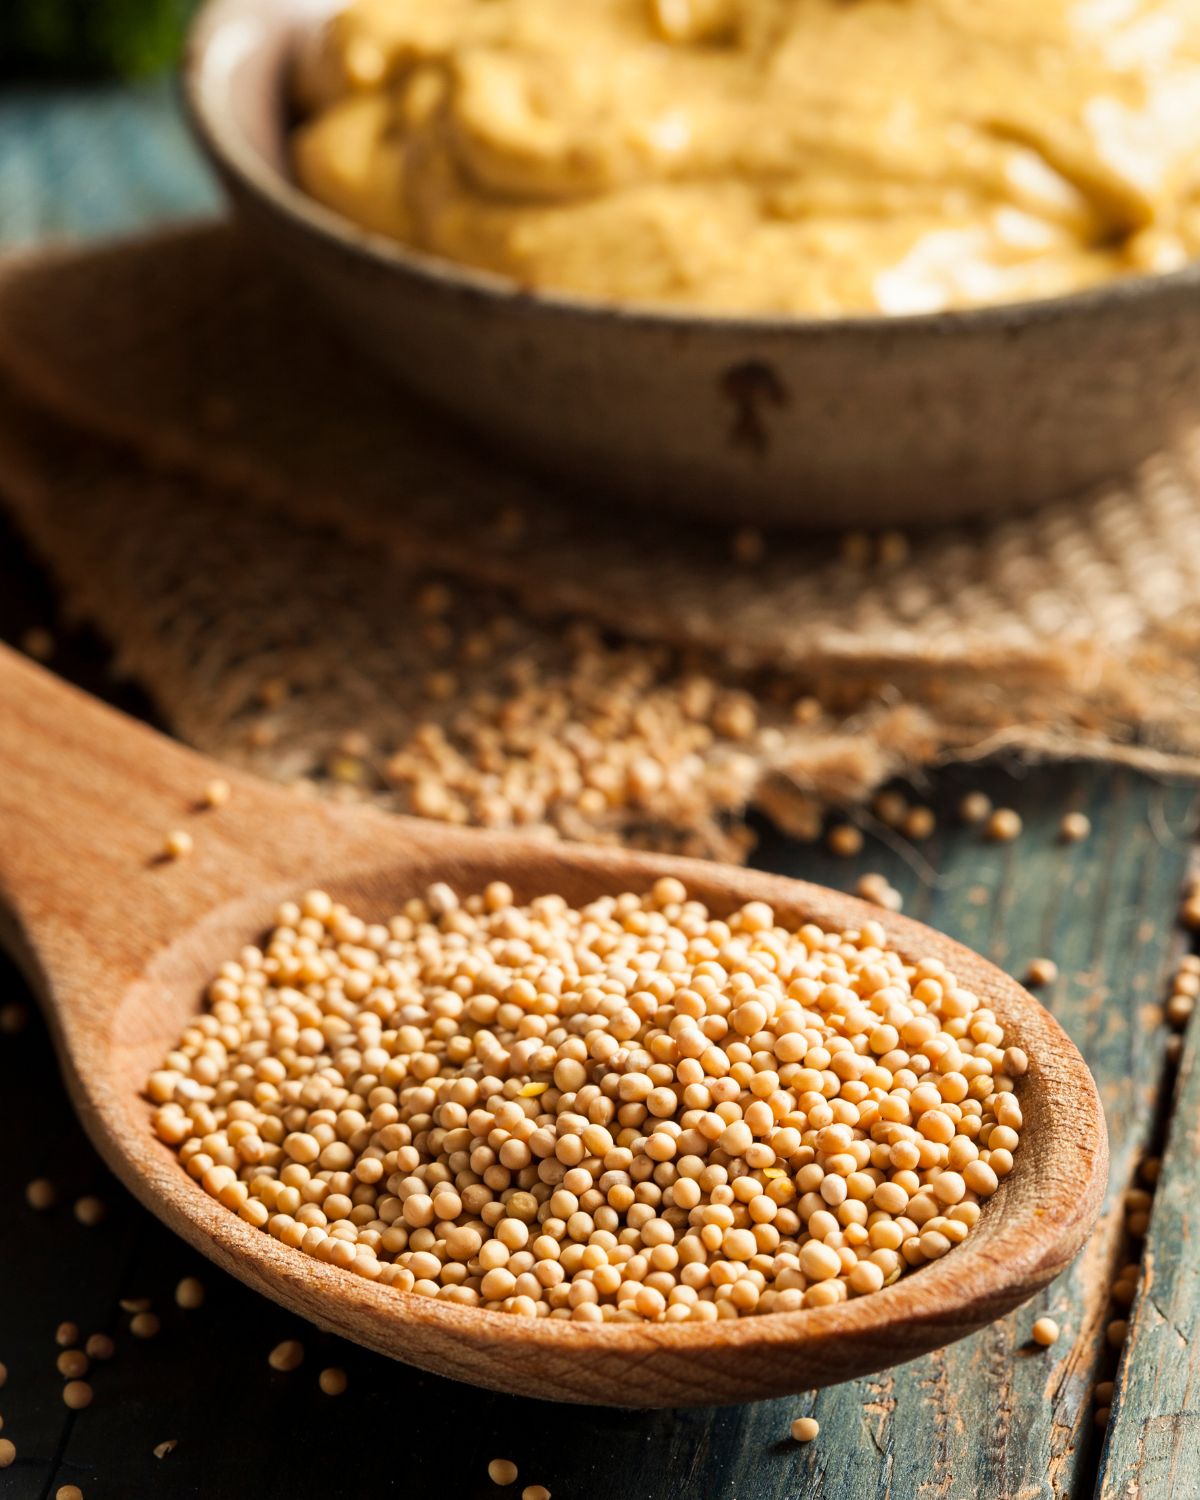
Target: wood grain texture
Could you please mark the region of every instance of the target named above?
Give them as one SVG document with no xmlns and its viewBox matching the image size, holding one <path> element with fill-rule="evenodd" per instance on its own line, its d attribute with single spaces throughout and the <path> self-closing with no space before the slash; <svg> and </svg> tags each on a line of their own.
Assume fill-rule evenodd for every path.
<svg viewBox="0 0 1200 1500">
<path fill-rule="evenodd" d="M 65 1482 L 79 1483 L 87 1496 L 289 1500 L 358 1500 L 369 1494 L 419 1500 L 500 1495 L 484 1474 L 488 1458 L 509 1455 L 521 1465 L 521 1482 L 545 1482 L 559 1500 L 932 1500 L 1003 1500 L 1092 1495 L 1101 1444 L 1091 1429 L 1090 1385 L 1112 1373 L 1100 1341 L 1110 1267 L 1124 1257 L 1116 1215 L 1108 1211 L 1092 1247 L 1036 1304 L 948 1351 L 808 1398 L 669 1414 L 559 1408 L 550 1424 L 543 1406 L 430 1378 L 316 1333 L 200 1260 L 106 1180 L 70 1112 L 46 1038 L 36 1019 L 24 1035 L 0 1040 L 0 1356 L 11 1372 L 0 1407 L 19 1459 L 0 1479 L 4 1500 L 43 1500 Z M 910 909 L 1019 973 L 1034 952 L 1055 956 L 1063 973 L 1048 1001 L 1083 1051 L 1105 1094 L 1113 1156 L 1113 1192 L 1125 1184 L 1149 1136 L 1166 1035 L 1155 1018 L 1173 958 L 1173 922 L 1195 811 L 1195 792 L 1100 769 L 1059 767 L 1033 770 L 1015 782 L 1001 772 L 948 774 L 934 788 L 941 828 L 912 865 L 873 839 L 851 863 L 768 836 L 755 858 L 773 869 L 850 888 L 865 869 L 886 869 Z M 0 100 L 0 241 L 136 227 L 150 217 L 204 210 L 214 201 L 180 131 L 168 87 L 128 94 L 115 90 L 18 92 Z M 118 1335 L 118 1359 L 94 1372 L 98 1400 L 86 1413 L 70 1414 L 59 1401 L 53 1329 L 64 1316 Z M 1173 1411 L 1153 1408 L 1154 1376 L 1132 1382 L 1150 1348 L 1135 1338 L 1109 1435 L 1110 1476 L 1147 1423 L 1170 1423 Z M 954 824 L 951 810 L 963 788 L 980 783 L 1023 815 L 1026 832 L 1016 845 L 996 848 Z M 0 613 L 11 639 L 23 624 L 53 622 L 11 537 L 0 548 Z M 164 1317 L 163 1337 L 147 1344 L 130 1338 L 117 1298 L 151 1294 Z M 295 1377 L 272 1375 L 264 1356 L 280 1336 L 303 1336 L 309 1357 Z M 111 1204 L 108 1221 L 94 1232 L 77 1227 L 68 1206 L 75 1194 L 100 1189 Z M 170 1304 L 175 1280 L 198 1270 L 210 1290 L 204 1311 L 185 1317 Z M 1069 850 L 1054 841 L 1061 810 L 1077 806 L 1092 814 L 1094 838 Z M 98 689 L 105 684 L 95 647 L 74 637 L 58 660 Z M 1041 1306 L 1062 1320 L 1065 1336 L 1049 1355 L 1028 1350 L 1028 1325 Z M 23 1183 L 41 1173 L 59 1179 L 61 1205 L 38 1216 L 23 1204 Z M 348 1367 L 352 1391 L 336 1403 L 316 1394 L 315 1370 L 329 1361 Z M 785 1439 L 789 1418 L 812 1410 L 823 1424 L 819 1442 L 802 1449 Z M 20 979 L 0 963 L 0 1003 L 29 997 Z M 272 1434 L 320 1431 L 320 1441 L 282 1442 Z M 160 1462 L 151 1447 L 173 1437 L 179 1447 Z M 1150 1239 L 1171 1219 L 1159 1206 Z M 1160 1292 L 1171 1261 L 1158 1258 Z"/>
<path fill-rule="evenodd" d="M 45 1001 L 73 1104 L 102 1156 L 147 1208 L 227 1270 L 312 1321 L 389 1355 L 460 1380 L 549 1399 L 644 1407 L 735 1402 L 830 1384 L 903 1361 L 953 1341 L 1026 1301 L 1069 1264 L 1093 1223 L 1107 1182 L 1107 1144 L 1099 1097 L 1078 1053 L 1048 1013 L 1005 974 L 939 934 L 828 889 L 745 869 L 449 828 L 354 807 L 307 802 L 244 775 L 230 775 L 234 795 L 226 809 L 202 810 L 202 790 L 218 767 L 0 649 L 0 933 Z M 767 900 L 784 924 L 844 930 L 878 917 L 891 945 L 911 961 L 937 956 L 994 1011 L 1007 1036 L 1030 1055 L 1030 1073 L 1016 1086 L 1026 1123 L 1016 1166 L 962 1247 L 880 1293 L 831 1308 L 708 1324 L 598 1325 L 511 1318 L 398 1292 L 298 1254 L 247 1224 L 203 1193 L 151 1133 L 141 1085 L 185 1023 L 220 960 L 261 937 L 279 900 L 318 883 L 370 920 L 382 920 L 437 879 L 468 892 L 503 877 L 522 899 L 553 891 L 577 904 L 603 893 L 646 889 L 661 874 L 674 874 L 722 916 L 748 900 Z M 196 852 L 179 861 L 160 854 L 168 828 L 193 830 Z"/>
</svg>

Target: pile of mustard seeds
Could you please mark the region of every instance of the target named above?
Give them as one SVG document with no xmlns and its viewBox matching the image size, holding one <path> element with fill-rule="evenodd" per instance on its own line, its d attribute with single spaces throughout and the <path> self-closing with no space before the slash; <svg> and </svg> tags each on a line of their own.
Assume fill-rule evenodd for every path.
<svg viewBox="0 0 1200 1500">
<path fill-rule="evenodd" d="M 205 1190 L 242 1218 L 298 1251 L 401 1290 L 511 1314 L 590 1321 L 703 1321 L 820 1306 L 877 1291 L 964 1241 L 1013 1163 L 1023 1119 L 1013 1086 L 1029 1065 L 988 1008 L 935 957 L 906 963 L 874 920 L 842 933 L 787 925 L 762 901 L 718 918 L 670 877 L 645 894 L 606 895 L 577 910 L 556 894 L 520 906 L 503 882 L 465 898 L 438 884 L 387 922 L 366 922 L 320 891 L 282 906 L 269 939 L 220 967 L 200 1014 L 146 1083 L 156 1131 Z"/>
</svg>

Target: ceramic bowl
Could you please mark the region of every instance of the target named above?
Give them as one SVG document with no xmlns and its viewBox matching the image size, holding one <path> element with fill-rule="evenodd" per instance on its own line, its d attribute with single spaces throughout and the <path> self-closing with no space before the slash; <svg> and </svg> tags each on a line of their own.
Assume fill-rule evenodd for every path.
<svg viewBox="0 0 1200 1500">
<path fill-rule="evenodd" d="M 330 9 L 329 0 L 209 0 L 194 24 L 184 88 L 191 118 L 244 226 L 381 367 L 485 439 L 585 491 L 716 514 L 728 520 L 822 528 L 939 522 L 1031 506 L 1121 474 L 1170 441 L 1200 408 L 1200 268 L 1121 281 L 1063 298 L 945 314 L 828 320 L 710 315 L 619 306 L 565 295 L 534 294 L 502 278 L 414 252 L 352 224 L 309 198 L 290 176 L 288 86 L 296 44 Z"/>
</svg>

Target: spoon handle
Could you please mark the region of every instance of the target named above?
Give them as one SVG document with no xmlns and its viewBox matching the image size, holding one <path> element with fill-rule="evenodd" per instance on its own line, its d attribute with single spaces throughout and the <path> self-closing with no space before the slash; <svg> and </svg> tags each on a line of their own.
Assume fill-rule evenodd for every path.
<svg viewBox="0 0 1200 1500">
<path fill-rule="evenodd" d="M 428 857 L 433 835 L 417 820 L 377 817 L 360 808 L 353 819 L 342 818 L 339 809 L 301 801 L 291 792 L 215 764 L 91 697 L 4 647 L 0 647 L 0 938 L 22 965 L 35 988 L 59 1011 L 82 1012 L 93 1021 L 105 1010 L 108 992 L 124 986 L 172 939 L 234 896 L 275 886 L 294 891 L 324 878 L 328 870 L 385 847 L 393 857 Z M 205 808 L 205 788 L 218 773 L 232 788 L 228 807 Z M 167 836 L 177 829 L 190 835 L 193 849 L 182 858 L 165 854 Z"/>
</svg>

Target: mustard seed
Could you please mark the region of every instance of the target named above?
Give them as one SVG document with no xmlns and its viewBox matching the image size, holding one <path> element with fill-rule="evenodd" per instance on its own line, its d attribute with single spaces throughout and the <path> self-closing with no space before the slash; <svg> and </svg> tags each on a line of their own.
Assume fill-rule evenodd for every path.
<svg viewBox="0 0 1200 1500">
<path fill-rule="evenodd" d="M 878 793 L 872 801 L 872 812 L 886 826 L 897 829 L 901 826 L 908 812 L 909 806 L 907 799 L 902 793 L 894 790 L 885 790 Z"/>
<path fill-rule="evenodd" d="M 499 1486 L 507 1486 L 515 1483 L 518 1476 L 518 1470 L 516 1465 L 507 1459 L 494 1459 L 488 1463 L 488 1474 L 493 1483 Z"/>
<path fill-rule="evenodd" d="M 1166 1018 L 1171 1027 L 1184 1028 L 1192 1016 L 1195 1006 L 1195 999 L 1187 994 L 1175 993 L 1169 997 L 1165 1010 Z"/>
<path fill-rule="evenodd" d="M 1148 1157 L 1140 1164 L 1139 1175 L 1143 1181 L 1152 1187 L 1157 1184 L 1161 1173 L 1162 1163 L 1160 1157 Z"/>
<path fill-rule="evenodd" d="M 50 660 L 56 650 L 56 642 L 52 633 L 44 627 L 34 626 L 23 631 L 19 639 L 20 649 L 32 659 L 43 663 Z"/>
<path fill-rule="evenodd" d="M 527 1486 L 523 1489 L 521 1500 L 551 1500 L 551 1491 L 544 1486 L 536 1484 Z"/>
<path fill-rule="evenodd" d="M 439 885 L 386 922 L 367 922 L 320 891 L 280 906 L 275 931 L 216 972 L 206 1006 L 147 1082 L 155 1129 L 207 1193 L 290 1248 L 398 1290 L 488 1310 L 585 1322 L 707 1321 L 828 1305 L 881 1290 L 910 1269 L 954 1250 L 1012 1166 L 1024 1119 L 1012 1084 L 1029 1066 L 986 1005 L 937 958 L 901 958 L 873 917 L 841 932 L 786 924 L 761 900 L 718 919 L 672 878 L 575 909 L 555 894 L 519 906 L 500 882 L 472 895 Z"/>
<path fill-rule="evenodd" d="M 57 1193 L 54 1183 L 48 1179 L 41 1178 L 31 1181 L 27 1186 L 25 1192 L 26 1201 L 30 1207 L 38 1211 L 44 1211 L 52 1207 L 56 1201 Z"/>
<path fill-rule="evenodd" d="M 58 1325 L 56 1332 L 56 1342 L 61 1348 L 76 1344 L 80 1337 L 80 1331 L 76 1323 L 65 1321 Z"/>
<path fill-rule="evenodd" d="M 166 857 L 173 860 L 184 858 L 192 853 L 194 846 L 192 835 L 185 830 L 173 830 L 166 835 L 164 841 L 163 852 Z"/>
<path fill-rule="evenodd" d="M 67 1484 L 57 1488 L 55 1500 L 84 1500 L 83 1491 L 77 1486 L 73 1484 Z"/>
<path fill-rule="evenodd" d="M 130 1332 L 136 1337 L 142 1339 L 149 1339 L 157 1336 L 161 1328 L 161 1320 L 157 1314 L 148 1311 L 138 1313 L 133 1316 L 130 1323 Z"/>
<path fill-rule="evenodd" d="M 1128 1325 L 1126 1320 L 1122 1319 L 1109 1321 L 1106 1330 L 1106 1339 L 1111 1348 L 1121 1348 L 1125 1342 L 1128 1334 Z"/>
<path fill-rule="evenodd" d="M 902 830 L 906 837 L 914 841 L 922 841 L 930 837 L 936 829 L 936 818 L 932 809 L 925 806 L 916 806 L 909 811 L 902 824 Z"/>
<path fill-rule="evenodd" d="M 222 778 L 214 778 L 205 785 L 203 796 L 203 804 L 210 809 L 218 809 L 228 804 L 232 794 L 232 790 L 228 781 Z"/>
<path fill-rule="evenodd" d="M 856 885 L 856 894 L 863 898 L 887 910 L 898 911 L 902 909 L 903 899 L 899 891 L 893 888 L 882 873 L 872 872 L 861 877 Z"/>
<path fill-rule="evenodd" d="M 1023 826 L 1021 817 L 1014 809 L 1001 808 L 993 811 L 988 818 L 985 825 L 985 832 L 988 839 L 994 842 L 1011 842 L 1020 835 Z"/>
<path fill-rule="evenodd" d="M 14 1443 L 6 1438 L 0 1438 L 0 1469 L 8 1468 L 14 1463 L 16 1456 L 16 1449 Z"/>
<path fill-rule="evenodd" d="M 1060 1328 L 1058 1323 L 1050 1317 L 1041 1317 L 1035 1321 L 1032 1327 L 1032 1337 L 1037 1344 L 1047 1347 L 1056 1342 L 1060 1335 Z"/>
<path fill-rule="evenodd" d="M 1097 1428 L 1103 1430 L 1107 1428 L 1110 1418 L 1110 1408 L 1106 1406 L 1098 1406 L 1094 1413 L 1094 1422 Z"/>
<path fill-rule="evenodd" d="M 205 1288 L 198 1278 L 192 1277 L 186 1277 L 179 1282 L 175 1290 L 175 1302 L 181 1308 L 187 1310 L 195 1310 L 201 1307 L 205 1300 Z"/>
<path fill-rule="evenodd" d="M 18 1002 L 11 1002 L 0 1008 L 0 1033 L 8 1035 L 16 1035 L 25 1029 L 29 1019 L 29 1011 L 26 1006 Z"/>
<path fill-rule="evenodd" d="M 1115 1387 L 1113 1381 L 1109 1380 L 1098 1383 L 1094 1388 L 1093 1396 L 1095 1402 L 1098 1406 L 1111 1407 Z"/>
<path fill-rule="evenodd" d="M 115 1351 L 115 1344 L 111 1337 L 103 1333 L 93 1333 L 87 1340 L 84 1347 L 87 1355 L 93 1360 L 106 1361 L 112 1358 Z"/>
<path fill-rule="evenodd" d="M 130 1314 L 135 1314 L 150 1311 L 153 1302 L 147 1297 L 136 1297 L 134 1298 L 120 1298 L 118 1304 L 121 1309 Z"/>
<path fill-rule="evenodd" d="M 65 1377 L 71 1379 L 78 1379 L 87 1373 L 89 1366 L 89 1359 L 82 1349 L 65 1349 L 58 1357 L 56 1363 L 58 1372 Z"/>
<path fill-rule="evenodd" d="M 0 1362 L 0 1388 L 3 1388 L 7 1381 L 8 1373 L 6 1365 Z"/>
<path fill-rule="evenodd" d="M 1057 964 L 1051 959 L 1043 957 L 1038 957 L 1031 960 L 1026 971 L 1026 983 L 1032 986 L 1044 986 L 1051 985 L 1056 982 L 1059 973 Z"/>
<path fill-rule="evenodd" d="M 65 1404 L 72 1410 L 82 1410 L 89 1406 L 93 1399 L 93 1390 L 90 1384 L 82 1380 L 71 1380 L 63 1387 L 62 1398 Z"/>
<path fill-rule="evenodd" d="M 103 1201 L 97 1197 L 88 1195 L 80 1198 L 74 1205 L 74 1215 L 78 1222 L 86 1227 L 96 1227 L 102 1222 L 106 1215 L 106 1207 Z"/>
<path fill-rule="evenodd" d="M 178 1445 L 178 1440 L 174 1439 L 169 1439 L 156 1444 L 152 1451 L 155 1458 L 161 1460 L 172 1452 Z"/>
<path fill-rule="evenodd" d="M 811 1417 L 801 1417 L 791 1421 L 790 1430 L 792 1438 L 799 1443 L 808 1443 L 814 1440 L 818 1435 L 820 1430 L 818 1421 Z"/>
<path fill-rule="evenodd" d="M 1091 832 L 1091 821 L 1083 812 L 1073 811 L 1064 815 L 1059 826 L 1059 837 L 1062 842 L 1072 844 L 1084 841 L 1088 838 Z"/>
<path fill-rule="evenodd" d="M 319 1387 L 324 1394 L 331 1396 L 337 1396 L 344 1393 L 348 1385 L 348 1379 L 344 1370 L 338 1367 L 328 1367 L 320 1372 L 318 1380 Z"/>
<path fill-rule="evenodd" d="M 864 841 L 861 830 L 852 824 L 838 824 L 831 828 L 827 837 L 827 843 L 830 851 L 839 857 L 854 857 L 862 850 Z"/>
<path fill-rule="evenodd" d="M 958 816 L 961 822 L 969 826 L 981 825 L 992 812 L 992 801 L 985 793 L 977 790 L 966 793 L 958 803 Z"/>
<path fill-rule="evenodd" d="M 281 1372 L 290 1373 L 298 1369 L 303 1361 L 305 1352 L 302 1344 L 295 1340 L 286 1340 L 275 1346 L 268 1355 L 268 1362 L 272 1369 Z"/>
</svg>

